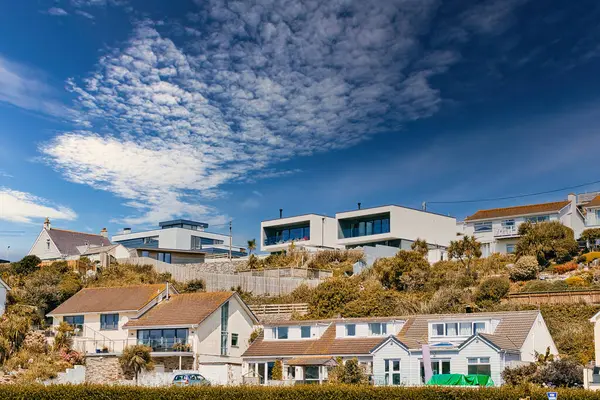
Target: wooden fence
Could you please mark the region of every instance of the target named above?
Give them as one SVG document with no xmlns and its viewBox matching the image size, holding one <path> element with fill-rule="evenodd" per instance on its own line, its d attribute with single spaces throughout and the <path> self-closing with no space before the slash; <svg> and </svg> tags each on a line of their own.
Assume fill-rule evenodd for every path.
<svg viewBox="0 0 600 400">
<path fill-rule="evenodd" d="M 579 291 L 546 292 L 513 293 L 508 296 L 508 300 L 510 303 L 535 305 L 558 304 L 600 304 L 600 290 L 583 290 Z"/>
<path fill-rule="evenodd" d="M 305 315 L 308 311 L 308 303 L 296 303 L 294 304 L 265 304 L 249 305 L 249 307 L 257 316 L 270 315 L 277 315 L 284 314 L 288 315 L 293 313 L 297 313 L 300 315 Z"/>
<path fill-rule="evenodd" d="M 315 287 L 323 280 L 294 277 L 247 276 L 236 274 L 227 274 L 206 272 L 196 267 L 188 267 L 184 264 L 177 265 L 173 264 L 169 264 L 149 258 L 142 257 L 117 260 L 121 263 L 126 263 L 140 265 L 152 265 L 160 273 L 170 273 L 173 279 L 182 282 L 199 279 L 204 280 L 207 292 L 229 290 L 240 287 L 244 292 L 251 292 L 255 295 L 265 295 L 276 296 L 290 293 L 300 285 L 305 284 L 311 287 Z"/>
</svg>

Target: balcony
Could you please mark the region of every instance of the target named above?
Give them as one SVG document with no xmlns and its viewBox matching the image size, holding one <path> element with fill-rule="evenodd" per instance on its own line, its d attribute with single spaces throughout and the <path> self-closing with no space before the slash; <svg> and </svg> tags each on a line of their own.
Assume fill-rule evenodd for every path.
<svg viewBox="0 0 600 400">
<path fill-rule="evenodd" d="M 519 236 L 518 232 L 518 228 L 515 226 L 502 226 L 504 227 L 496 228 L 494 230 L 494 237 L 515 237 Z"/>
<path fill-rule="evenodd" d="M 187 340 L 183 339 L 175 338 L 147 338 L 143 339 L 139 338 L 137 342 L 138 344 L 147 346 L 151 348 L 153 352 L 192 352 L 191 344 L 189 344 Z"/>
</svg>

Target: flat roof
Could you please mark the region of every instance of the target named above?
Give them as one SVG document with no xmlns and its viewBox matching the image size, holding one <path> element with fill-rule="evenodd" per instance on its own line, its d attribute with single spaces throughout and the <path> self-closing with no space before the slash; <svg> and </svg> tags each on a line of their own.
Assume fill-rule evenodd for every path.
<svg viewBox="0 0 600 400">
<path fill-rule="evenodd" d="M 136 247 L 135 250 L 151 251 L 162 252 L 178 253 L 193 254 L 207 254 L 206 252 L 194 250 L 171 249 L 167 248 L 158 248 L 140 247 Z"/>
<path fill-rule="evenodd" d="M 285 216 L 280 218 L 276 218 L 267 220 L 263 220 L 260 222 L 268 222 L 280 220 L 285 220 L 285 219 L 301 217 L 306 216 L 317 216 L 329 218 L 336 218 L 324 214 L 310 213 L 304 213 L 306 214 L 301 214 L 289 216 Z"/>
<path fill-rule="evenodd" d="M 183 224 L 202 227 L 207 229 L 209 225 L 206 223 L 183 219 L 176 219 L 174 220 L 159 222 L 159 226 L 162 228 L 163 226 L 167 226 L 179 224 Z"/>
<path fill-rule="evenodd" d="M 339 212 L 335 215 L 342 214 L 360 211 L 369 210 L 377 208 L 392 207 L 397 207 L 429 214 L 436 215 L 444 217 L 456 219 L 454 218 L 456 217 L 452 216 L 443 214 L 424 210 L 419 209 L 395 204 L 386 204 L 388 205 L 383 205 L 357 209 Z"/>
</svg>

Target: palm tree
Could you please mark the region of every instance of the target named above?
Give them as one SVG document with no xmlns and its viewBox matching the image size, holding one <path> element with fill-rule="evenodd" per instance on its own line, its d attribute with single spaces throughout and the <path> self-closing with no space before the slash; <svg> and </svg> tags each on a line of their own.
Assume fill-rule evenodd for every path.
<svg viewBox="0 0 600 400">
<path fill-rule="evenodd" d="M 133 372 L 137 385 L 139 373 L 143 370 L 146 371 L 150 371 L 154 369 L 154 364 L 151 355 L 152 348 L 142 345 L 132 345 L 134 346 L 129 346 L 124 349 L 122 354 L 119 358 L 119 361 L 122 367 L 125 371 Z"/>
<path fill-rule="evenodd" d="M 247 241 L 247 246 L 250 254 L 252 254 L 252 251 L 256 250 L 256 239 L 252 239 Z"/>
</svg>

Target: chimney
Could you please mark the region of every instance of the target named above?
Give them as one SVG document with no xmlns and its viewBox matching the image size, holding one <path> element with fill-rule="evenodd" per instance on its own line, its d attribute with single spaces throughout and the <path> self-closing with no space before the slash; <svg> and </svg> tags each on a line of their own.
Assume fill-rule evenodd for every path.
<svg viewBox="0 0 600 400">
<path fill-rule="evenodd" d="M 122 233 L 125 234 L 130 234 L 131 232 L 131 228 L 124 228 Z"/>
<path fill-rule="evenodd" d="M 51 229 L 51 224 L 49 219 L 48 216 L 45 220 L 44 224 L 43 225 L 44 229 L 49 230 Z"/>
<path fill-rule="evenodd" d="M 101 236 L 105 238 L 108 238 L 108 232 L 106 228 L 103 228 L 100 233 Z"/>
<path fill-rule="evenodd" d="M 570 193 L 567 197 L 570 203 L 575 206 L 577 205 L 577 195 L 573 193 Z"/>
<path fill-rule="evenodd" d="M 280 219 L 283 218 L 283 209 L 280 208 L 279 211 L 279 217 Z"/>
<path fill-rule="evenodd" d="M 358 210 L 361 210 L 361 202 L 358 202 Z"/>
</svg>

